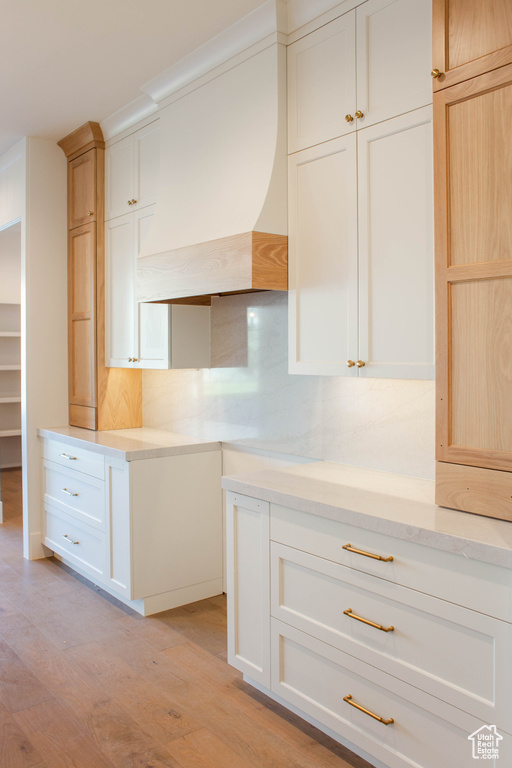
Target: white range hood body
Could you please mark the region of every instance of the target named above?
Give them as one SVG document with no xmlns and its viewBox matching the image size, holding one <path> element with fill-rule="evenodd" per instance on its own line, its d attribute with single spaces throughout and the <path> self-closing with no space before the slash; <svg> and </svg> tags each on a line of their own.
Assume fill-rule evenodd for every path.
<svg viewBox="0 0 512 768">
<path fill-rule="evenodd" d="M 160 110 L 161 162 L 161 181 L 155 217 L 139 258 L 137 292 L 139 301 L 154 301 L 172 298 L 162 281 L 166 260 L 176 260 L 178 249 L 187 249 L 187 259 L 195 260 L 190 247 L 255 231 L 280 235 L 287 234 L 286 68 L 286 47 L 281 43 L 273 42 L 244 57 L 235 57 L 233 67 L 224 65 L 218 75 L 209 78 L 195 89 L 187 88 L 185 94 Z M 242 279 L 238 287 L 223 283 L 214 265 L 205 265 L 204 274 L 217 272 L 211 293 L 249 288 Z M 181 285 L 179 295 L 195 295 L 199 292 L 191 277 L 190 287 Z M 194 265 L 189 274 L 202 270 L 200 266 Z M 209 293 L 208 286 L 203 285 L 200 292 Z"/>
</svg>

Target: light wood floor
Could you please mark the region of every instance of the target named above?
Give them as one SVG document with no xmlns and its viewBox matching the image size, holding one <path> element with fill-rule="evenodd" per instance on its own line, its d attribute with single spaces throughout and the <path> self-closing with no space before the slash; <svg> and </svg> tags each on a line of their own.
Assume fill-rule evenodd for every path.
<svg viewBox="0 0 512 768">
<path fill-rule="evenodd" d="M 226 662 L 226 607 L 223 595 L 144 619 L 52 559 L 30 562 L 23 559 L 21 541 L 21 472 L 12 470 L 2 473 L 2 496 L 5 522 L 0 528 L 0 768 L 304 768 L 370 768 L 368 764 L 247 685 Z"/>
</svg>

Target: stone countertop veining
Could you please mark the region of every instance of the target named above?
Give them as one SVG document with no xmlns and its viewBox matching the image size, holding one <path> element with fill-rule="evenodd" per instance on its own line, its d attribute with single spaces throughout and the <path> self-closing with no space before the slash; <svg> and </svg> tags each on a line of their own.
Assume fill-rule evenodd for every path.
<svg viewBox="0 0 512 768">
<path fill-rule="evenodd" d="M 434 481 L 326 462 L 316 462 L 293 466 L 278 470 L 267 470 L 224 477 L 222 483 L 224 489 L 295 509 L 299 511 L 332 519 L 394 537 L 512 569 L 512 523 L 450 509 L 438 507 L 434 502 Z"/>
<path fill-rule="evenodd" d="M 95 431 L 69 426 L 37 430 L 40 437 L 57 440 L 68 445 L 82 448 L 114 458 L 129 461 L 220 450 L 220 442 L 204 440 L 188 436 L 155 429 L 140 428 L 106 431 Z"/>
</svg>

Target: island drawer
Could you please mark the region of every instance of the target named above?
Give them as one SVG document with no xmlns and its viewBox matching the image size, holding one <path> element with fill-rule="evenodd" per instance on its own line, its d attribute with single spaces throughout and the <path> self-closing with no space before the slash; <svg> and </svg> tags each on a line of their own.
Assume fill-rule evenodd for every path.
<svg viewBox="0 0 512 768">
<path fill-rule="evenodd" d="M 43 543 L 49 548 L 82 571 L 91 575 L 96 580 L 105 581 L 106 575 L 106 544 L 104 534 L 92 528 L 83 526 L 76 520 L 60 510 L 45 506 L 44 511 L 44 518 Z"/>
<path fill-rule="evenodd" d="M 512 720 L 512 702 L 509 695 L 508 682 L 512 677 L 509 649 L 512 644 L 512 625 L 339 564 L 272 542 L 271 551 L 271 616 L 379 668 L 457 707 L 503 727 Z"/>
<path fill-rule="evenodd" d="M 100 530 L 105 531 L 105 482 L 92 476 L 44 461 L 43 465 L 44 487 L 44 502 L 53 507 L 57 507 L 84 523 Z"/>
<path fill-rule="evenodd" d="M 270 528 L 272 540 L 317 556 L 480 612 L 512 623 L 512 602 L 510 596 L 512 585 L 512 570 L 474 560 L 459 554 L 451 553 L 319 516 L 302 512 L 272 503 L 270 509 Z M 494 588 L 489 589 L 490 582 Z"/>
<path fill-rule="evenodd" d="M 105 473 L 103 454 L 93 452 L 89 450 L 77 447 L 58 441 L 45 439 L 43 442 L 43 455 L 44 459 L 57 463 L 70 469 L 84 473 L 100 479 L 104 479 Z"/>
</svg>

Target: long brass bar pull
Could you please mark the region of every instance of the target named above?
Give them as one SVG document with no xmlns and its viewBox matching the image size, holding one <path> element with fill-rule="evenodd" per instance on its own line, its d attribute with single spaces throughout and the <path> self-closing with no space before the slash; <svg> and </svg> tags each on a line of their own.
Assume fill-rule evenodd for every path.
<svg viewBox="0 0 512 768">
<path fill-rule="evenodd" d="M 393 556 L 383 557 L 383 556 L 356 549 L 350 543 L 346 543 L 348 544 L 342 545 L 342 549 L 377 560 L 385 562 L 389 562 L 393 561 Z"/>
<path fill-rule="evenodd" d="M 77 460 L 77 457 L 68 454 L 64 452 L 60 454 L 60 457 L 64 458 L 71 461 L 73 460 Z"/>
<path fill-rule="evenodd" d="M 352 700 L 352 696 L 349 694 L 342 699 L 352 706 L 373 718 L 385 725 L 389 725 L 395 722 L 393 718 L 385 719 L 360 705 L 356 703 Z"/>
<path fill-rule="evenodd" d="M 343 611 L 343 614 L 348 616 L 348 617 L 356 620 L 366 624 L 380 630 L 385 632 L 389 632 L 394 631 L 394 626 L 385 627 L 372 621 L 359 616 L 353 613 L 351 609 L 347 609 Z"/>
<path fill-rule="evenodd" d="M 79 495 L 77 494 L 79 493 L 70 491 L 66 488 L 64 488 L 60 490 L 67 495 L 71 496 L 76 497 Z"/>
</svg>

